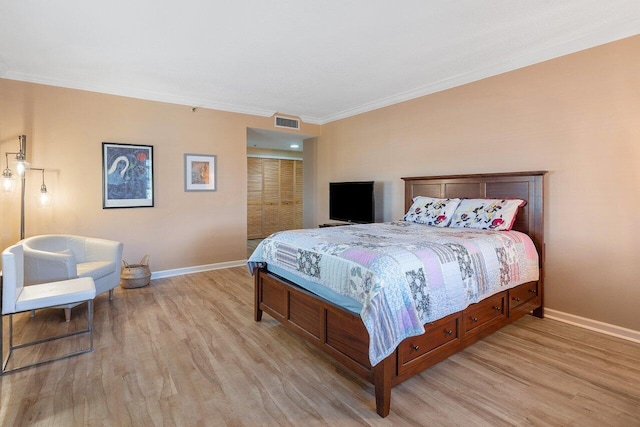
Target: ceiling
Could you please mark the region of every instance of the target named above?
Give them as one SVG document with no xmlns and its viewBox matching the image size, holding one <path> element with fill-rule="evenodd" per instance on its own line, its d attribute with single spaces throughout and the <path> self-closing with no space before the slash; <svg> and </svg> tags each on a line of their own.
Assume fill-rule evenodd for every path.
<svg viewBox="0 0 640 427">
<path fill-rule="evenodd" d="M 292 133 L 288 133 L 254 128 L 247 128 L 247 146 L 250 147 L 272 149 L 277 150 L 303 152 L 304 143 L 303 143 L 304 139 L 311 138 L 311 135 L 304 135 Z"/>
<path fill-rule="evenodd" d="M 406 0 L 399 2 L 376 0 L 281 0 L 275 1 L 253 0 L 224 1 L 180 0 L 41 1 L 35 0 L 0 0 L 0 77 L 207 108 L 267 116 L 277 112 L 300 117 L 303 122 L 321 124 L 452 87 L 640 33 L 640 0 L 473 0 L 443 1 Z"/>
</svg>

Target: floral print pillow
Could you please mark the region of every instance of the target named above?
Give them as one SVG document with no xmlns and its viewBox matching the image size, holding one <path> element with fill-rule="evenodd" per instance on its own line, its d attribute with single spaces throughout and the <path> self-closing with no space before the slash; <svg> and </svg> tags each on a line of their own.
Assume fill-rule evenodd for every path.
<svg viewBox="0 0 640 427">
<path fill-rule="evenodd" d="M 409 210 L 403 217 L 404 221 L 420 223 L 440 227 L 444 227 L 448 226 L 455 211 L 461 200 L 457 198 L 453 199 L 441 199 L 422 196 L 418 196 L 413 199 L 413 203 Z"/>
<path fill-rule="evenodd" d="M 451 222 L 450 227 L 461 227 L 479 229 L 506 230 L 510 230 L 515 220 L 518 208 L 525 205 L 526 201 L 518 199 L 463 199 L 458 206 Z"/>
</svg>

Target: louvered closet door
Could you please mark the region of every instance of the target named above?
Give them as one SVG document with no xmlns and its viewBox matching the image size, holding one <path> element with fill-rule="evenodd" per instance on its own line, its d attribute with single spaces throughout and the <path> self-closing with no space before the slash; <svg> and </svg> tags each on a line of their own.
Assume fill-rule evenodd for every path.
<svg viewBox="0 0 640 427">
<path fill-rule="evenodd" d="M 263 235 L 267 236 L 275 232 L 280 230 L 279 209 L 280 211 L 280 160 L 274 159 L 262 159 L 263 173 Z"/>
<path fill-rule="evenodd" d="M 294 228 L 299 229 L 303 228 L 303 161 L 294 161 Z"/>
<path fill-rule="evenodd" d="M 247 158 L 248 170 L 248 177 L 247 222 L 247 235 L 248 239 L 263 238 L 263 228 L 262 224 L 263 208 L 263 184 L 262 159 L 258 158 Z"/>
<path fill-rule="evenodd" d="M 280 230 L 288 230 L 294 228 L 294 160 L 280 160 L 280 201 L 279 220 Z"/>
<path fill-rule="evenodd" d="M 247 233 L 249 239 L 262 238 L 278 231 L 302 228 L 302 214 L 303 210 L 302 197 L 302 161 L 256 158 L 247 158 L 248 174 Z"/>
</svg>

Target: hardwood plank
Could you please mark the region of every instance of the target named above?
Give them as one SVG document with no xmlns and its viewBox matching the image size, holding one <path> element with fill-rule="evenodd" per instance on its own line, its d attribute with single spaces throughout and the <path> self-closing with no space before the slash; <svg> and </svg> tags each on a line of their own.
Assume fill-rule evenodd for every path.
<svg viewBox="0 0 640 427">
<path fill-rule="evenodd" d="M 392 389 L 393 401 L 389 417 L 382 419 L 376 414 L 373 386 L 286 329 L 266 314 L 261 322 L 253 321 L 253 281 L 244 267 L 153 280 L 149 287 L 125 290 L 117 287 L 114 300 L 110 303 L 106 294 L 97 297 L 95 307 L 95 347 L 94 352 L 1 377 L 0 425 L 374 425 L 556 425 L 625 426 L 640 425 L 640 345 L 546 319 L 526 316 Z M 39 310 L 34 320 L 23 314 L 16 319 L 17 333 L 31 335 L 77 327 L 76 322 L 84 320 L 84 307 L 74 309 L 71 324 L 65 324 L 60 310 Z"/>
</svg>

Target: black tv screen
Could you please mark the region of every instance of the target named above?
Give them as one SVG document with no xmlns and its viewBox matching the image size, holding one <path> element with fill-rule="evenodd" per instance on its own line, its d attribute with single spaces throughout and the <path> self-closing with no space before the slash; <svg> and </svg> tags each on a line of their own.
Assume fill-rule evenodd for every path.
<svg viewBox="0 0 640 427">
<path fill-rule="evenodd" d="M 375 222 L 374 189 L 374 181 L 367 181 L 365 182 L 336 182 L 330 183 L 330 198 L 329 215 L 331 220 L 359 223 L 370 223 Z"/>
</svg>

